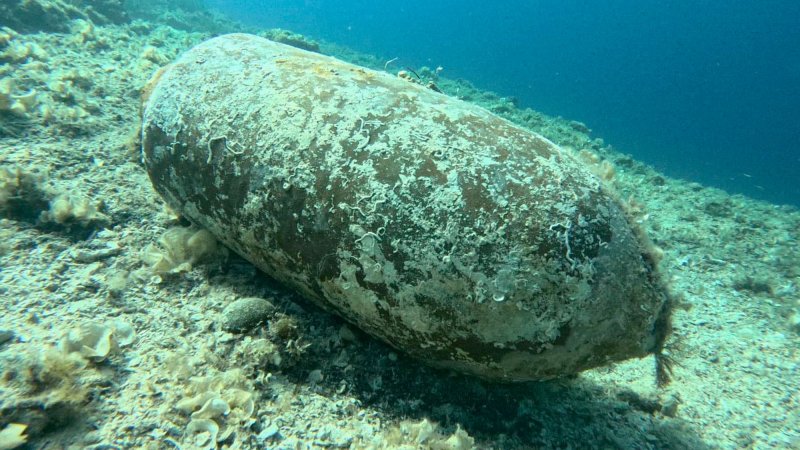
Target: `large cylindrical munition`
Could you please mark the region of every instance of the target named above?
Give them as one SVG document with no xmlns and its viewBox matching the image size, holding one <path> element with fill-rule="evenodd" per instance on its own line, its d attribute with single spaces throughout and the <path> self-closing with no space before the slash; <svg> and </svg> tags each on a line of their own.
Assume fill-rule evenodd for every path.
<svg viewBox="0 0 800 450">
<path fill-rule="evenodd" d="M 406 80 L 247 34 L 216 37 L 188 51 L 152 80 L 143 115 L 144 160 L 154 186 L 168 204 L 274 278 L 369 333 L 430 364 L 498 380 L 531 380 L 557 377 L 610 362 L 658 351 L 666 329 L 667 297 L 644 239 L 632 227 L 621 205 L 582 164 L 543 137 L 520 128 L 480 108 Z"/>
</svg>

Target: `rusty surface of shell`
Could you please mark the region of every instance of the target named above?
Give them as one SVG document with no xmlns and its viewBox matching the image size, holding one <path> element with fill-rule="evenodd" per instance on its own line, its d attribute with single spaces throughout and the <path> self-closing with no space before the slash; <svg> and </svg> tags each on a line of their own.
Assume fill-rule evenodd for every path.
<svg viewBox="0 0 800 450">
<path fill-rule="evenodd" d="M 155 188 L 171 206 L 271 276 L 371 334 L 428 363 L 496 380 L 548 379 L 655 351 L 661 339 L 658 322 L 664 320 L 666 296 L 645 241 L 631 226 L 622 206 L 581 163 L 546 139 L 479 108 L 399 78 L 253 36 L 236 33 L 211 39 L 189 51 L 160 73 L 149 90 L 143 117 L 144 161 Z"/>
</svg>

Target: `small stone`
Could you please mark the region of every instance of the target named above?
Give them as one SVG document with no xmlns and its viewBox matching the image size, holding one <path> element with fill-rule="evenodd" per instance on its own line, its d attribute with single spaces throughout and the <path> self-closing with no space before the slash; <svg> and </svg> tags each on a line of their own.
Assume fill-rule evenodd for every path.
<svg viewBox="0 0 800 450">
<path fill-rule="evenodd" d="M 280 430 L 275 424 L 271 424 L 265 428 L 262 432 L 258 434 L 257 439 L 263 441 L 269 439 L 282 440 L 282 436 L 280 434 Z"/>
<path fill-rule="evenodd" d="M 9 330 L 0 330 L 0 346 L 1 346 L 13 340 L 16 336 L 14 332 Z"/>
<path fill-rule="evenodd" d="M 317 384 L 324 380 L 324 376 L 321 370 L 317 369 L 316 370 L 312 370 L 308 375 L 307 380 L 310 384 Z"/>
<path fill-rule="evenodd" d="M 249 297 L 236 300 L 225 307 L 222 313 L 222 326 L 224 330 L 231 332 L 236 332 L 240 333 L 248 331 L 253 328 L 266 321 L 269 316 L 275 309 L 274 305 L 266 299 L 255 297 Z"/>
<path fill-rule="evenodd" d="M 672 395 L 664 401 L 662 405 L 661 412 L 664 416 L 671 417 L 676 417 L 678 409 L 680 403 L 680 399 L 676 396 Z"/>
</svg>

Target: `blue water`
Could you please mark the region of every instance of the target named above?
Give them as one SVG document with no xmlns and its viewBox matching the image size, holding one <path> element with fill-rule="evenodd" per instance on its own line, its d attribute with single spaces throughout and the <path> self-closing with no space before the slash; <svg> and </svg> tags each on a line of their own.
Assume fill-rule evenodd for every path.
<svg viewBox="0 0 800 450">
<path fill-rule="evenodd" d="M 613 0 L 598 2 L 571 0 L 529 1 L 431 0 L 374 1 L 360 0 L 209 0 L 211 5 L 248 24 L 283 28 L 389 58 L 399 57 L 398 66 L 444 66 L 443 76 L 466 78 L 480 87 L 518 98 L 520 104 L 546 113 L 582 121 L 593 129 L 593 135 L 671 175 L 777 203 L 800 205 L 800 2 L 794 0 L 690 1 Z"/>
</svg>

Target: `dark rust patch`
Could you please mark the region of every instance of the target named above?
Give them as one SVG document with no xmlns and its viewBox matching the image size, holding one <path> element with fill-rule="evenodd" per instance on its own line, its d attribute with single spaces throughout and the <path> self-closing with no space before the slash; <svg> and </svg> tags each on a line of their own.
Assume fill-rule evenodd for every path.
<svg viewBox="0 0 800 450">
<path fill-rule="evenodd" d="M 423 160 L 416 170 L 415 175 L 418 179 L 423 178 L 429 178 L 435 184 L 442 184 L 446 183 L 447 179 L 445 175 L 439 171 L 436 165 L 432 159 L 428 157 Z"/>
</svg>

